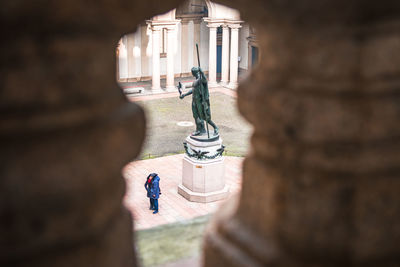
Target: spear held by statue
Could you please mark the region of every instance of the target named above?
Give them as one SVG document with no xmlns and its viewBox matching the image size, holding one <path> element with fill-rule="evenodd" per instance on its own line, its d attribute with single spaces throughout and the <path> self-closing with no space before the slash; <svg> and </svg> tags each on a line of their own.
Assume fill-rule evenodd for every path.
<svg viewBox="0 0 400 267">
<path fill-rule="evenodd" d="M 202 98 L 202 103 L 204 116 L 206 123 L 207 134 L 208 138 L 210 138 L 209 134 L 208 119 L 208 114 L 207 112 L 208 106 L 205 100 L 204 89 L 202 81 L 203 77 L 203 73 L 201 70 L 199 54 L 198 44 L 196 42 L 196 46 L 198 62 L 200 77 L 200 86 Z"/>
</svg>

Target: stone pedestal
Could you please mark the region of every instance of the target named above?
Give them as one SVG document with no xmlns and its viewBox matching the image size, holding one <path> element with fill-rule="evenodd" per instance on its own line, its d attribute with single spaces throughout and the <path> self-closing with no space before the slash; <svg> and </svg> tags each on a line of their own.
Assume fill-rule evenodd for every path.
<svg viewBox="0 0 400 267">
<path fill-rule="evenodd" d="M 183 160 L 182 177 L 182 183 L 178 187 L 178 193 L 190 201 L 206 203 L 223 199 L 228 196 L 229 188 L 225 185 L 224 166 L 224 158 L 222 155 L 223 148 L 222 143 L 222 139 L 217 136 L 210 136 L 210 139 L 203 137 L 192 137 L 190 136 L 186 138 L 185 147 L 186 153 Z"/>
</svg>

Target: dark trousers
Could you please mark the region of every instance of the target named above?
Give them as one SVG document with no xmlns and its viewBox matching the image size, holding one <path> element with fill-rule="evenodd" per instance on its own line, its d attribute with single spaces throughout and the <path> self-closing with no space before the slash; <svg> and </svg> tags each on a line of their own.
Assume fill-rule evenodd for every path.
<svg viewBox="0 0 400 267">
<path fill-rule="evenodd" d="M 158 199 L 152 199 L 153 201 L 153 206 L 155 211 L 158 211 Z"/>
<path fill-rule="evenodd" d="M 154 199 L 150 198 L 149 197 L 150 201 L 150 208 L 153 209 L 154 207 Z"/>
</svg>

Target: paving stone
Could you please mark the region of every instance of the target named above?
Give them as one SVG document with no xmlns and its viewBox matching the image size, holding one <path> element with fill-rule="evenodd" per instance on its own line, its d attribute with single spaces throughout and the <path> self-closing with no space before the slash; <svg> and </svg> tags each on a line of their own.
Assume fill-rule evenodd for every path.
<svg viewBox="0 0 400 267">
<path fill-rule="evenodd" d="M 216 210 L 225 200 L 209 203 L 200 203 L 190 202 L 177 193 L 178 184 L 181 183 L 182 164 L 183 154 L 169 156 L 152 159 L 137 161 L 129 163 L 123 170 L 123 176 L 125 177 L 127 185 L 127 191 L 124 199 L 124 203 L 126 207 L 132 214 L 135 220 L 135 230 L 141 230 L 154 227 L 163 224 L 176 222 L 185 219 L 189 219 L 215 212 Z M 160 178 L 161 196 L 159 200 L 159 214 L 154 214 L 149 209 L 149 203 L 144 186 L 145 180 L 150 172 L 157 172 Z M 241 187 L 241 170 L 243 158 L 226 156 L 225 159 L 225 166 L 227 170 L 235 170 L 230 174 L 225 173 L 226 184 L 230 187 L 230 197 L 238 192 Z"/>
</svg>

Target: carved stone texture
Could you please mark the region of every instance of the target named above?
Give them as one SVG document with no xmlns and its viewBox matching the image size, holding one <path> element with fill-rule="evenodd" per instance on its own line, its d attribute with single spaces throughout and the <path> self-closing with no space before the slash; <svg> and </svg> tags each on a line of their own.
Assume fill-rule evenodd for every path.
<svg viewBox="0 0 400 267">
<path fill-rule="evenodd" d="M 245 159 L 242 190 L 237 206 L 223 207 L 208 230 L 205 243 L 205 266 L 398 266 L 400 251 L 400 114 L 400 3 L 396 1 L 300 1 L 237 1 L 220 1 L 240 10 L 243 19 L 255 26 L 260 45 L 261 57 L 258 66 L 238 90 L 238 102 L 241 113 L 253 124 L 252 153 Z"/>
<path fill-rule="evenodd" d="M 127 103 L 115 80 L 115 47 L 121 35 L 134 29 L 144 19 L 173 8 L 180 1 L 144 1 L 124 0 L 78 1 L 74 0 L 57 1 L 53 0 L 27 1 L 2 1 L 0 13 L 1 22 L 0 105 L 0 266 L 136 266 L 131 217 L 121 205 L 125 187 L 121 174 L 123 165 L 138 155 L 144 136 L 145 123 L 143 110 L 135 104 Z"/>
</svg>

